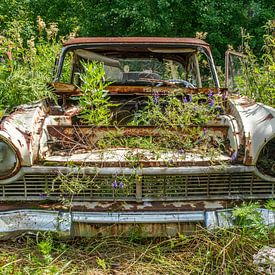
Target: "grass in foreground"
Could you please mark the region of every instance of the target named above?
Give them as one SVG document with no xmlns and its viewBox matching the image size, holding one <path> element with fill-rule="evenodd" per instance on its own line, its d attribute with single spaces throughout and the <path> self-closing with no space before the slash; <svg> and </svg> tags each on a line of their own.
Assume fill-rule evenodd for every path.
<svg viewBox="0 0 275 275">
<path fill-rule="evenodd" d="M 260 236 L 253 231 L 245 230 L 230 230 L 222 229 L 210 232 L 199 227 L 198 231 L 188 236 L 180 234 L 177 238 L 153 239 L 127 238 L 102 237 L 90 239 L 77 239 L 66 241 L 57 240 L 50 235 L 39 235 L 32 237 L 25 236 L 8 242 L 1 241 L 0 256 L 0 274 L 6 274 L 256 274 L 256 268 L 253 264 L 253 255 L 264 246 L 275 246 L 274 231 L 269 231 L 267 235 Z"/>
</svg>

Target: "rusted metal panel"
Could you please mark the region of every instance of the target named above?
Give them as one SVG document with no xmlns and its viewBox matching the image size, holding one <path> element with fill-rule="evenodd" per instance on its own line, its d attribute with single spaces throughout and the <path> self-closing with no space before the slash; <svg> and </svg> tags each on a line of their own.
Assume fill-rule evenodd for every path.
<svg viewBox="0 0 275 275">
<path fill-rule="evenodd" d="M 114 126 L 86 126 L 82 125 L 56 126 L 48 125 L 47 127 L 49 135 L 60 138 L 66 137 L 71 138 L 74 134 L 75 138 L 78 135 L 87 137 L 97 135 L 97 134 L 108 133 L 118 134 L 119 136 L 130 137 L 136 137 L 141 136 L 139 137 L 154 136 L 160 136 L 162 130 L 169 130 L 178 134 L 183 134 L 186 132 L 191 131 L 196 128 L 201 130 L 206 129 L 219 136 L 221 136 L 224 138 L 227 136 L 228 126 L 220 125 L 203 125 L 201 126 L 189 125 L 184 129 L 179 129 L 178 131 L 174 129 L 165 129 L 159 128 L 152 126 L 122 126 L 118 128 Z"/>
<path fill-rule="evenodd" d="M 60 82 L 54 82 L 49 85 L 54 88 L 55 93 L 62 95 L 66 95 L 67 94 L 71 96 L 74 95 L 81 95 L 81 91 L 78 87 L 73 84 L 69 84 Z"/>
<path fill-rule="evenodd" d="M 179 94 L 203 94 L 207 95 L 210 91 L 214 94 L 226 95 L 227 93 L 227 89 L 223 88 L 180 88 L 173 84 L 170 85 L 173 87 L 161 87 L 139 86 L 123 86 L 111 85 L 107 87 L 107 90 L 112 94 L 126 94 L 151 95 L 156 94 L 156 93 L 160 95 Z"/>
<path fill-rule="evenodd" d="M 83 237 L 109 236 L 121 236 L 128 237 L 134 234 L 140 237 L 146 238 L 147 237 L 169 237 L 176 236 L 180 233 L 185 233 L 185 234 L 193 232 L 198 228 L 199 223 L 193 223 L 189 222 L 183 223 L 156 224 L 94 224 L 80 223 L 76 222 L 78 223 L 73 223 L 72 235 L 76 237 L 82 236 Z"/>
<path fill-rule="evenodd" d="M 230 208 L 238 204 L 238 201 L 229 200 L 191 201 L 171 201 L 163 202 L 159 201 L 145 202 L 114 201 L 95 201 L 91 202 L 85 201 L 72 201 L 70 204 L 70 208 L 72 211 L 91 212 L 112 212 L 115 208 L 117 212 L 118 211 L 123 212 L 136 211 L 140 212 L 147 211 L 186 211 L 201 210 L 199 211 Z M 41 197 L 40 200 L 22 201 L 0 201 L 0 211 L 17 210 L 28 208 L 44 210 L 65 210 L 69 207 L 64 204 L 64 203 L 51 200 L 47 200 Z"/>
<path fill-rule="evenodd" d="M 152 95 L 156 93 L 160 95 L 179 94 L 203 94 L 207 95 L 211 92 L 215 94 L 223 96 L 223 98 L 227 98 L 227 88 L 183 88 L 177 87 L 177 85 L 172 83 L 170 84 L 166 87 L 159 87 L 147 86 L 143 85 L 139 86 L 131 85 L 132 86 L 124 85 L 111 85 L 106 88 L 111 95 L 126 95 L 130 94 L 141 95 Z M 66 84 L 58 82 L 55 82 L 50 85 L 55 89 L 55 93 L 62 95 L 69 96 L 81 96 L 81 89 L 72 84 Z"/>
<path fill-rule="evenodd" d="M 100 43 L 105 44 L 141 44 L 141 46 L 145 44 L 165 44 L 188 45 L 192 44 L 196 45 L 209 46 L 209 44 L 204 41 L 200 39 L 194 38 L 182 38 L 162 37 L 77 37 L 79 38 L 74 38 L 64 42 L 63 46 L 82 44 L 95 44 Z"/>
<path fill-rule="evenodd" d="M 275 137 L 275 109 L 248 99 L 244 97 L 238 97 L 236 98 L 232 98 L 228 101 L 230 113 L 236 118 L 240 127 L 240 131 L 244 142 L 245 150 L 244 164 L 249 165 L 255 165 L 258 157 L 262 148 L 267 142 Z"/>
<path fill-rule="evenodd" d="M 38 157 L 39 143 L 41 134 L 44 121 L 47 115 L 47 111 L 45 107 L 42 102 L 26 105 L 22 105 L 17 108 L 12 114 L 4 119 L 1 124 L 1 131 L 0 135 L 5 135 L 9 138 L 11 143 L 15 146 L 19 153 L 19 158 L 22 166 L 31 166 Z"/>
</svg>

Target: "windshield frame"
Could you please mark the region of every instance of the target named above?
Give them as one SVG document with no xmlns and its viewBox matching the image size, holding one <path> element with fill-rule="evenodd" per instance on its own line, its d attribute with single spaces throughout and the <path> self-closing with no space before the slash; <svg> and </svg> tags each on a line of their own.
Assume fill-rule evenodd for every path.
<svg viewBox="0 0 275 275">
<path fill-rule="evenodd" d="M 106 47 L 110 48 L 114 48 L 114 50 L 117 48 L 125 48 L 125 52 L 128 47 L 135 48 L 152 48 L 152 47 L 161 49 L 170 47 L 171 49 L 176 48 L 193 48 L 199 51 L 205 55 L 207 59 L 213 82 L 214 87 L 220 88 L 220 86 L 213 58 L 211 52 L 209 48 L 202 45 L 187 44 L 180 47 L 177 45 L 171 44 L 157 45 L 147 44 L 149 45 L 143 44 L 134 44 L 128 45 L 130 44 L 114 43 L 110 44 L 102 43 L 95 44 L 80 44 L 64 46 L 61 51 L 60 58 L 59 58 L 57 70 L 53 82 L 59 82 L 61 77 L 62 72 L 65 58 L 67 52 L 72 51 L 79 49 L 97 49 Z"/>
</svg>

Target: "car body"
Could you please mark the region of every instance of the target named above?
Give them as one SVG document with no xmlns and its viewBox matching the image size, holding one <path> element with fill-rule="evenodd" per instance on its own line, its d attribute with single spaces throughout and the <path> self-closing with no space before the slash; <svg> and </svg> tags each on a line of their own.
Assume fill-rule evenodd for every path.
<svg viewBox="0 0 275 275">
<path fill-rule="evenodd" d="M 0 231 L 3 235 L 25 231 L 53 231 L 68 236 L 91 236 L 99 234 L 119 234 L 138 229 L 146 236 L 174 235 L 181 231 L 189 231 L 198 223 L 210 228 L 220 226 L 230 226 L 232 222 L 230 208 L 243 201 L 273 199 L 275 194 L 275 109 L 221 88 L 209 45 L 203 40 L 192 38 L 123 37 L 98 37 L 94 38 L 75 38 L 65 42 L 60 56 L 56 63 L 54 80 L 51 86 L 57 96 L 57 101 L 45 100 L 19 106 L 11 113 L 0 120 Z M 166 95 L 175 92 L 183 95 L 185 101 L 191 101 L 191 95 L 202 94 L 209 98 L 213 94 L 219 97 L 223 106 L 216 119 L 205 125 L 188 125 L 188 129 L 197 129 L 210 132 L 212 137 L 219 137 L 224 143 L 224 149 L 211 158 L 193 150 L 185 153 L 179 152 L 152 157 L 147 150 L 122 146 L 101 150 L 86 145 L 87 141 L 101 138 L 119 129 L 122 136 L 143 138 L 159 135 L 158 128 L 151 125 L 131 125 L 127 124 L 134 111 L 143 108 L 145 98 Z M 102 62 L 110 85 L 106 89 L 111 100 L 119 106 L 112 109 L 116 121 L 115 125 L 87 125 L 78 117 L 82 110 L 78 100 L 82 96 L 81 85 L 82 62 Z M 274 213 L 260 209 L 267 224 L 274 223 Z M 263 159 L 269 163 L 262 170 Z M 174 135 L 180 135 L 176 130 Z"/>
</svg>

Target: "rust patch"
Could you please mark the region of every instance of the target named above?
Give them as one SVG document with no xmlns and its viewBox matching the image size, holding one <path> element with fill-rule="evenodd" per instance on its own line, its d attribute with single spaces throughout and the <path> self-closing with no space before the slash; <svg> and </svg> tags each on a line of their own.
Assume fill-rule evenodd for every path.
<svg viewBox="0 0 275 275">
<path fill-rule="evenodd" d="M 184 44 L 188 45 L 189 44 L 193 44 L 205 46 L 209 47 L 209 44 L 204 41 L 200 39 L 194 38 L 184 38 L 162 37 L 79 37 L 77 38 L 73 38 L 63 43 L 64 47 L 65 46 L 77 44 L 94 44 L 101 43 L 105 44 L 105 43 L 110 45 L 120 43 L 131 44 L 140 43 L 142 47 L 143 45 L 144 47 L 144 43 L 149 44 Z"/>
<path fill-rule="evenodd" d="M 245 154 L 243 163 L 246 165 L 252 165 L 253 161 L 253 159 L 251 155 L 252 147 L 251 149 L 252 143 L 250 135 L 250 133 L 248 137 L 245 137 Z"/>
<path fill-rule="evenodd" d="M 4 202 L 0 202 L 0 211 L 4 211 L 22 209 L 29 209 L 52 210 L 66 210 L 86 212 L 107 212 L 105 211 L 114 212 L 116 211 L 121 212 L 130 212 L 135 211 L 139 212 L 150 211 L 187 211 L 198 210 L 196 211 L 213 210 L 226 208 L 230 208 L 237 205 L 241 205 L 244 200 L 242 199 L 237 200 L 233 199 L 231 200 L 218 200 L 197 201 L 179 202 L 175 201 L 167 202 L 132 202 L 119 201 L 109 202 L 72 202 L 71 206 L 66 206 L 66 204 L 54 201 L 22 201 Z M 257 199 L 262 207 L 266 201 Z M 250 199 L 246 201 L 251 201 Z"/>
<path fill-rule="evenodd" d="M 79 95 L 81 94 L 81 90 L 76 86 L 74 84 L 70 84 L 59 82 L 52 82 L 54 83 L 50 83 L 49 86 L 54 88 L 55 89 L 55 93 L 62 95 L 64 94 L 65 96 L 66 94 L 73 95 Z"/>
<path fill-rule="evenodd" d="M 107 87 L 107 90 L 112 94 L 126 94 L 151 95 L 157 93 L 160 95 L 175 94 L 209 94 L 210 90 L 213 94 L 225 94 L 227 93 L 227 89 L 223 88 L 190 88 L 168 87 L 159 87 L 137 86 L 122 86 L 112 85 Z"/>
<path fill-rule="evenodd" d="M 118 128 L 114 126 L 94 126 L 76 125 L 60 126 L 56 126 L 48 125 L 47 127 L 49 135 L 59 138 L 64 138 L 68 137 L 70 139 L 74 138 L 75 141 L 76 130 L 78 132 L 77 134 L 85 137 L 90 136 L 94 136 L 98 134 L 107 133 L 116 133 L 122 136 L 132 137 L 136 137 L 141 136 L 141 137 L 152 136 L 159 136 L 162 129 L 152 126 L 122 126 Z M 195 128 L 199 128 L 203 129 L 206 128 L 210 131 L 216 132 L 222 134 L 223 137 L 226 137 L 228 129 L 228 126 L 216 125 L 206 125 L 198 126 L 192 125 L 185 129 L 179 129 L 178 131 L 171 129 L 172 132 L 184 134 L 185 131 L 189 131 Z"/>
<path fill-rule="evenodd" d="M 111 85 L 106 88 L 111 95 L 125 95 L 129 94 L 142 95 L 152 95 L 156 93 L 160 95 L 177 94 L 205 94 L 207 95 L 210 91 L 214 94 L 218 94 L 227 95 L 227 88 L 184 88 L 178 87 L 175 84 L 167 82 L 170 86 L 166 87 L 141 86 L 132 85 L 130 86 L 122 85 Z M 69 84 L 58 82 L 54 82 L 49 85 L 55 89 L 55 93 L 65 96 L 80 96 L 82 93 L 78 87 L 73 84 Z M 158 82 L 157 79 L 153 81 Z"/>
<path fill-rule="evenodd" d="M 177 236 L 178 232 L 185 233 L 190 233 L 197 229 L 198 222 L 195 223 L 187 222 L 184 223 L 160 223 L 138 224 L 97 224 L 77 223 L 73 223 L 73 236 L 83 236 L 87 237 L 104 236 L 130 236 L 134 234 L 138 234 L 138 236 L 145 237 L 168 237 Z"/>
<path fill-rule="evenodd" d="M 264 119 L 260 121 L 260 123 L 266 121 L 272 120 L 274 117 L 270 112 Z"/>
</svg>

